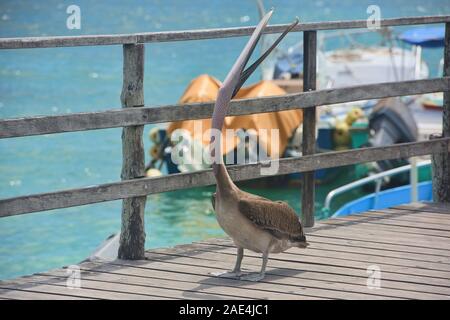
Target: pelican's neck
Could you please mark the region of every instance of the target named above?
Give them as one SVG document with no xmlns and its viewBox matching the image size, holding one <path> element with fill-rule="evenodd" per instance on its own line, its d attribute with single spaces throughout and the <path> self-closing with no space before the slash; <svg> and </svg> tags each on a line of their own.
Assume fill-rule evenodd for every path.
<svg viewBox="0 0 450 320">
<path fill-rule="evenodd" d="M 221 134 L 230 100 L 232 99 L 233 88 L 235 87 L 234 83 L 230 84 L 228 79 L 230 76 L 229 74 L 224 83 L 228 83 L 228 84 L 220 88 L 217 97 L 212 117 L 212 122 L 211 145 L 215 149 L 211 149 L 213 161 L 212 165 L 218 188 L 218 191 L 226 191 L 227 189 L 231 190 L 235 188 L 235 186 L 231 179 L 223 162 L 222 147 L 222 136 Z M 218 140 L 213 144 L 214 139 Z M 232 71 L 232 75 L 237 71 Z M 231 82 L 236 82 L 235 80 L 231 80 Z M 215 133 L 220 132 L 220 135 Z"/>
<path fill-rule="evenodd" d="M 226 194 L 236 189 L 237 188 L 231 179 L 227 170 L 224 164 L 222 163 L 214 163 L 213 166 L 213 170 L 217 185 L 217 192 L 220 194 Z"/>
</svg>

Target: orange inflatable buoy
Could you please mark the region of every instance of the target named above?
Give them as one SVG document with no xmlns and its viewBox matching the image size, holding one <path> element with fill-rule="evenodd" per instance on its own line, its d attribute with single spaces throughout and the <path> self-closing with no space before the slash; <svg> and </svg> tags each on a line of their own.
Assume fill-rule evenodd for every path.
<svg viewBox="0 0 450 320">
<path fill-rule="evenodd" d="M 284 111 L 267 113 L 263 113 L 241 116 L 230 116 L 225 118 L 223 133 L 228 129 L 242 129 L 247 130 L 254 129 L 257 133 L 261 129 L 267 130 L 267 136 L 259 136 L 260 141 L 267 151 L 269 156 L 282 155 L 290 139 L 298 127 L 302 122 L 303 118 L 302 111 L 298 109 Z M 191 81 L 180 100 L 179 103 L 210 102 L 215 101 L 221 84 L 220 81 L 209 75 L 201 75 Z M 201 120 L 191 120 L 174 122 L 170 123 L 167 132 L 169 136 L 177 129 L 184 129 L 190 132 L 192 138 L 202 142 L 205 146 L 210 143 L 210 136 L 204 134 L 206 130 L 211 129 L 211 119 L 205 119 Z M 261 81 L 253 85 L 241 88 L 234 99 L 239 99 L 283 95 L 287 93 L 272 81 Z M 224 133 L 222 138 L 223 144 L 223 154 L 226 154 L 235 148 L 239 142 L 238 136 L 230 137 L 226 137 Z M 271 146 L 272 138 L 272 129 L 278 129 L 279 136 L 276 140 L 276 145 Z M 277 147 L 277 150 L 272 148 Z"/>
</svg>

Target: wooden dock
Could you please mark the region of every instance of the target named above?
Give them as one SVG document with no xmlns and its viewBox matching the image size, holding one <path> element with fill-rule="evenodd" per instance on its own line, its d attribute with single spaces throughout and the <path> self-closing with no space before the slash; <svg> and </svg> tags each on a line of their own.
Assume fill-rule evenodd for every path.
<svg viewBox="0 0 450 320">
<path fill-rule="evenodd" d="M 0 299 L 450 299 L 450 204 L 411 204 L 380 211 L 376 211 L 320 221 L 306 233 L 310 246 L 306 249 L 291 249 L 287 252 L 270 257 L 266 278 L 261 282 L 257 283 L 211 276 L 211 272 L 222 271 L 232 268 L 235 260 L 235 249 L 230 239 L 214 239 L 163 249 L 153 249 L 146 252 L 146 260 L 134 261 L 119 260 L 112 262 L 83 262 L 79 264 L 81 271 L 81 288 L 67 288 L 67 269 L 63 268 L 11 280 L 0 282 Z M 244 271 L 258 271 L 261 263 L 259 255 L 247 251 L 243 263 Z M 379 266 L 381 273 L 380 288 L 368 288 L 367 283 L 369 274 L 367 268 L 372 265 Z"/>
</svg>

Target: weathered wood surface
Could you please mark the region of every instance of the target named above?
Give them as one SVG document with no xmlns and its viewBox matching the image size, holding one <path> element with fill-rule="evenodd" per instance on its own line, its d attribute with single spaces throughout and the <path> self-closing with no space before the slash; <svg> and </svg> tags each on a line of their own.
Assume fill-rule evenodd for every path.
<svg viewBox="0 0 450 320">
<path fill-rule="evenodd" d="M 16 215 L 25 213 L 49 210 L 128 198 L 163 192 L 214 184 L 215 180 L 211 170 L 202 170 L 191 173 L 182 173 L 159 177 L 135 179 L 118 182 L 87 187 L 4 199 L 0 200 L 0 217 Z M 324 153 L 307 156 L 280 159 L 278 175 L 315 170 L 373 161 L 392 159 L 405 158 L 430 154 L 450 148 L 450 138 L 444 138 L 427 141 L 401 144 L 382 147 L 365 148 L 342 151 Z M 261 168 L 267 165 L 258 163 L 254 164 L 227 166 L 232 179 L 236 181 L 247 180 L 260 177 Z"/>
<path fill-rule="evenodd" d="M 421 203 L 415 203 L 407 205 L 401 205 L 394 208 L 397 210 L 420 211 L 422 212 L 425 211 L 436 213 L 443 213 L 447 214 L 448 212 L 448 204 L 444 203 L 437 203 L 433 202 L 435 203 L 428 203 L 425 205 Z M 437 215 L 435 216 L 438 218 L 443 218 L 443 216 Z"/>
<path fill-rule="evenodd" d="M 304 56 L 303 79 L 303 91 L 307 92 L 314 91 L 316 87 L 317 49 L 317 31 L 307 31 L 303 33 L 303 52 Z M 302 208 L 301 216 L 304 227 L 311 227 L 314 225 L 315 199 L 315 186 L 314 171 L 306 171 L 302 177 Z M 302 152 L 302 155 L 311 155 L 315 153 L 316 139 L 316 106 L 312 106 L 303 110 Z"/>
<path fill-rule="evenodd" d="M 68 36 L 40 37 L 4 38 L 0 39 L 0 49 L 40 48 L 82 46 L 132 44 L 158 42 L 180 41 L 210 39 L 243 36 L 248 36 L 253 32 L 255 27 L 236 27 L 234 28 L 225 28 L 198 30 L 170 31 L 127 34 L 105 35 Z M 350 20 L 348 21 L 312 22 L 299 24 L 291 31 L 295 32 L 318 30 L 361 28 L 367 28 L 367 20 Z M 450 22 L 450 16 L 429 16 L 400 18 L 380 19 L 380 27 L 421 24 L 429 24 Z M 267 34 L 283 32 L 289 25 L 286 24 L 268 26 L 263 32 Z"/>
<path fill-rule="evenodd" d="M 450 203 L 450 168 L 447 166 L 450 166 L 450 154 L 446 148 L 444 150 L 435 153 L 431 155 L 432 163 L 432 173 L 433 195 L 433 200 L 436 201 Z M 442 138 L 443 134 L 432 134 L 430 140 Z"/>
<path fill-rule="evenodd" d="M 144 215 L 146 200 L 144 196 L 123 199 L 121 218 L 122 217 L 119 253 L 119 258 L 135 260 L 144 258 L 145 252 L 145 238 Z M 122 108 L 132 108 L 144 105 L 144 92 L 143 87 L 144 71 L 145 49 L 143 44 L 128 44 L 123 46 L 123 85 L 121 97 Z M 144 126 L 136 126 L 124 127 L 122 134 L 122 148 L 123 160 L 121 176 L 122 180 L 130 180 L 145 177 L 145 154 L 142 137 Z"/>
<path fill-rule="evenodd" d="M 402 205 L 388 210 L 373 211 L 337 219 L 321 220 L 315 227 L 306 230 L 310 246 L 306 249 L 293 248 L 284 253 L 271 255 L 265 279 L 257 283 L 211 276 L 211 272 L 224 271 L 232 268 L 235 258 L 235 247 L 230 239 L 212 239 L 166 249 L 153 249 L 146 252 L 146 260 L 136 261 L 117 260 L 112 262 L 93 261 L 80 263 L 81 275 L 81 289 L 66 288 L 67 274 L 65 269 L 57 269 L 11 280 L 0 281 L 0 299 L 226 299 L 450 299 L 450 236 L 435 231 L 443 231 L 450 233 L 450 205 L 422 204 Z M 376 289 L 367 288 L 367 268 L 371 265 L 378 265 L 381 271 L 381 287 Z M 258 271 L 261 263 L 260 255 L 246 250 L 243 262 L 244 271 Z M 427 232 L 418 233 L 420 223 Z M 415 222 L 419 224 L 409 227 L 405 222 Z"/>
<path fill-rule="evenodd" d="M 214 103 L 192 103 L 194 104 L 172 105 L 153 107 L 128 108 L 84 113 L 76 113 L 52 116 L 38 116 L 22 118 L 0 120 L 0 138 L 5 138 L 34 135 L 80 131 L 131 126 L 176 121 L 211 118 Z M 341 103 L 360 100 L 375 99 L 397 96 L 421 94 L 446 91 L 450 89 L 450 77 L 440 78 L 365 85 L 334 89 L 320 90 L 308 92 L 288 94 L 283 96 L 275 96 L 236 100 L 232 101 L 228 112 L 230 116 L 309 108 L 309 107 Z"/>
<path fill-rule="evenodd" d="M 450 153 L 447 149 L 442 152 L 434 154 L 432 158 L 433 166 L 433 195 L 434 201 L 441 202 L 450 203 Z M 450 137 L 450 89 L 443 92 L 443 128 L 441 137 Z M 450 23 L 446 23 L 445 28 L 445 35 L 444 62 L 444 76 L 450 76 Z"/>
</svg>

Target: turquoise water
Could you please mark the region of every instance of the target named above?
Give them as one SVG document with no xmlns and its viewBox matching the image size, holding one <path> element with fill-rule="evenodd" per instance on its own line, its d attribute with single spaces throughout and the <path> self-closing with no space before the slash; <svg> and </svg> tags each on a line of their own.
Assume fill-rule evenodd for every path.
<svg viewBox="0 0 450 320">
<path fill-rule="evenodd" d="M 211 0 L 173 1 L 10 1 L 0 0 L 0 37 L 121 33 L 255 25 L 257 21 L 257 11 L 253 0 L 235 1 Z M 122 46 L 89 47 L 7 50 L 0 51 L 0 118 L 84 112 L 119 108 L 122 82 Z M 120 180 L 121 160 L 121 129 L 102 130 L 0 140 L 0 198 L 72 188 Z M 120 201 L 111 202 L 0 219 L 0 279 L 31 273 L 78 262 L 86 257 L 106 237 L 120 229 Z M 145 97 L 146 105 L 162 105 L 176 102 L 191 78 L 206 72 L 222 80 L 245 43 L 245 38 L 228 39 L 154 44 L 146 44 Z M 211 187 L 149 196 L 146 208 L 147 247 L 160 247 L 223 235 L 216 222 L 210 203 Z M 265 1 L 266 7 L 274 6 L 277 10 L 270 23 L 288 23 L 297 14 L 302 21 L 319 21 L 367 18 L 366 7 L 374 1 L 315 1 L 286 0 L 282 1 Z M 450 2 L 409 0 L 394 1 L 378 0 L 383 18 L 450 13 Z M 298 211 L 300 207 L 300 191 L 295 189 L 253 190 L 269 198 L 286 200 Z M 81 9 L 81 30 L 66 30 L 66 7 L 76 3 Z M 442 56 L 441 48 L 424 51 L 424 56 L 430 67 L 432 76 L 436 73 L 438 61 Z M 319 187 L 316 208 L 319 209 L 328 188 Z M 301 38 L 300 33 L 288 36 L 283 46 L 288 47 Z M 375 34 L 360 39 L 368 43 L 378 39 Z M 327 43 L 328 50 L 343 44 L 338 41 Z M 146 150 L 150 145 L 149 140 L 145 139 Z M 146 125 L 146 135 L 151 127 Z M 250 81 L 258 79 L 256 74 Z"/>
</svg>

